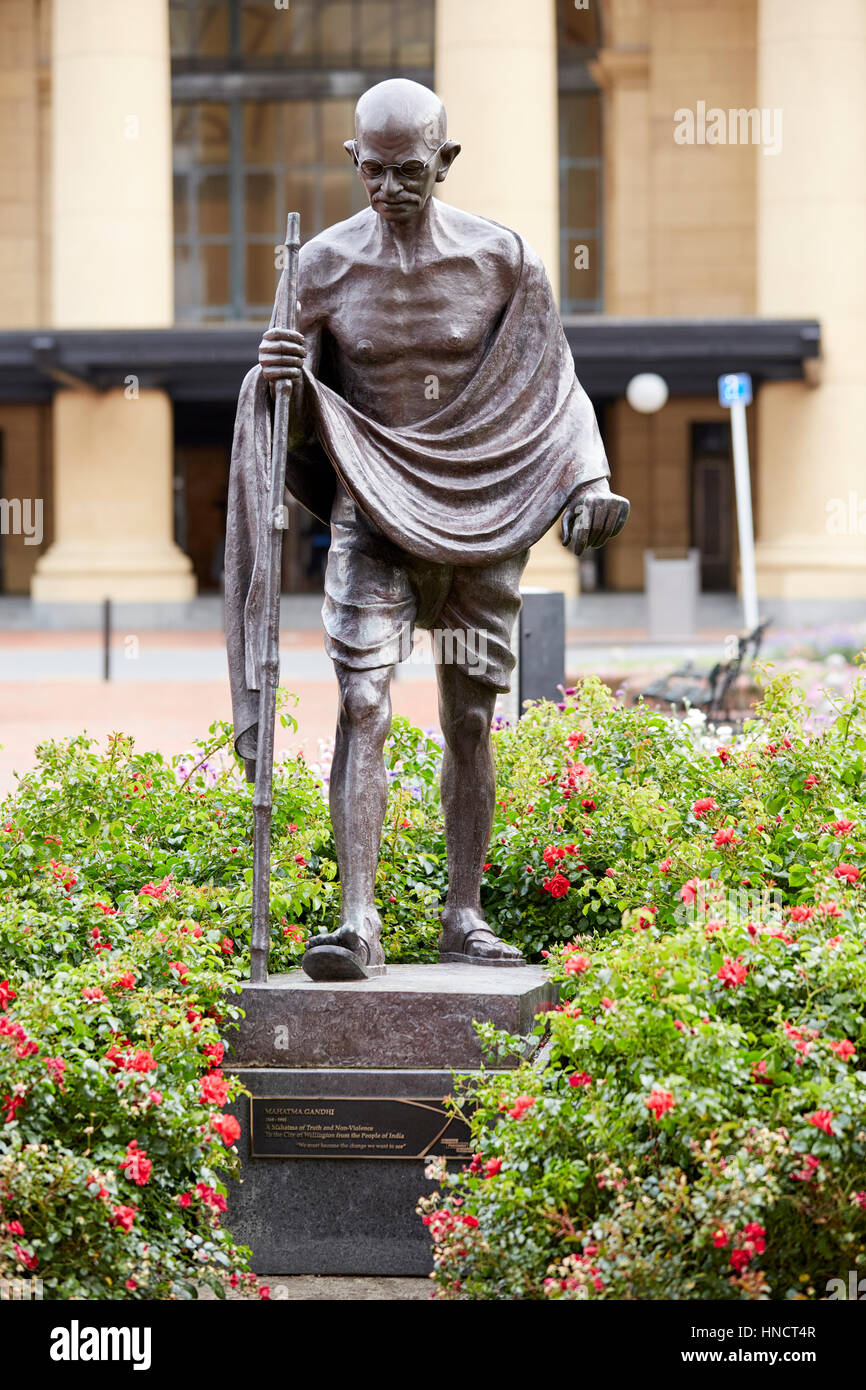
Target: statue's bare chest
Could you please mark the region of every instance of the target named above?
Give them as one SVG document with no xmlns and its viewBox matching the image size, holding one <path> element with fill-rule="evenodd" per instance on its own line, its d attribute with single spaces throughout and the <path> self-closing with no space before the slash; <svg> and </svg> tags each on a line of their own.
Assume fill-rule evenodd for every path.
<svg viewBox="0 0 866 1390">
<path fill-rule="evenodd" d="M 468 261 L 446 262 L 431 269 L 408 273 L 388 267 L 361 266 L 344 280 L 328 314 L 328 327 L 344 365 L 357 370 L 382 366 L 398 358 L 421 366 L 432 360 L 474 358 L 482 351 L 503 310 L 503 292 L 499 278 Z"/>
</svg>

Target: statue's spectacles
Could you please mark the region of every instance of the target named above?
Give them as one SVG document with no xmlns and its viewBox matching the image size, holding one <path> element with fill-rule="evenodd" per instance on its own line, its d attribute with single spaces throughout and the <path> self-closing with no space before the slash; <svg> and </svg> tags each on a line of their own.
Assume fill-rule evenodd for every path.
<svg viewBox="0 0 866 1390">
<path fill-rule="evenodd" d="M 384 164 L 380 161 L 371 159 L 359 160 L 356 141 L 352 141 L 353 159 L 366 178 L 375 179 L 381 178 L 387 168 L 395 169 L 400 177 L 407 179 L 416 179 L 421 176 L 444 147 L 447 141 L 440 145 L 427 160 L 423 162 L 417 159 L 411 159 L 399 164 Z"/>
</svg>

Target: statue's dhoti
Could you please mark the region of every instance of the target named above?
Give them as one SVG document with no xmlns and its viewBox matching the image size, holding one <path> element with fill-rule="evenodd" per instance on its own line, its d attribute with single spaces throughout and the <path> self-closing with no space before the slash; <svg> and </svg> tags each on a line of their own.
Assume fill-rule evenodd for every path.
<svg viewBox="0 0 866 1390">
<path fill-rule="evenodd" d="M 521 604 L 519 587 L 529 550 L 489 566 L 462 566 L 421 560 L 398 547 L 379 531 L 338 483 L 331 516 L 331 539 L 325 581 L 325 599 L 322 612 L 327 654 L 354 670 L 388 667 L 407 659 L 412 653 L 414 627 L 432 630 L 434 660 L 458 666 L 471 677 L 499 692 L 508 692 L 515 661 L 510 642 Z"/>
</svg>

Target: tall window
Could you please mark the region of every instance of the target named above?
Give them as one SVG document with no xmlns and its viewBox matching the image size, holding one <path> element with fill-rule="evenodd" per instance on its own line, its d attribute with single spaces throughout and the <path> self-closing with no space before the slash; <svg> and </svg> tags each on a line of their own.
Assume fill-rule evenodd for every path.
<svg viewBox="0 0 866 1390">
<path fill-rule="evenodd" d="M 367 87 L 390 76 L 406 76 L 432 86 L 434 0 L 291 0 L 286 10 L 258 0 L 171 0 L 174 130 L 176 315 L 179 321 L 255 320 L 270 314 L 276 281 L 274 249 L 284 238 L 287 211 L 299 210 L 303 240 L 364 207 L 367 199 L 342 145 L 353 133 L 353 104 Z"/>
<path fill-rule="evenodd" d="M 603 309 L 602 288 L 602 168 L 601 96 L 588 67 L 600 44 L 598 5 L 594 2 L 586 9 L 577 9 L 572 0 L 558 0 L 560 242 L 561 309 L 563 313 L 599 312 Z"/>
</svg>

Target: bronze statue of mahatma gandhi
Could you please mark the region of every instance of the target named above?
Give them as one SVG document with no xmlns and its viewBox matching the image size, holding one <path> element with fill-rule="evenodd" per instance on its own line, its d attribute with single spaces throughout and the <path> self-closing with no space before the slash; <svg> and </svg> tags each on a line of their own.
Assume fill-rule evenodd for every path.
<svg viewBox="0 0 866 1390">
<path fill-rule="evenodd" d="M 496 937 L 480 911 L 480 884 L 496 801 L 491 726 L 496 694 L 507 691 L 515 660 L 510 647 L 529 550 L 561 516 L 562 542 L 577 555 L 616 536 L 626 522 L 630 504 L 608 488 L 609 469 L 591 404 L 580 386 L 543 265 L 518 233 L 432 198 L 461 148 L 447 137 L 445 109 L 433 91 L 411 81 L 390 79 L 368 90 L 357 103 L 354 138 L 344 145 L 368 193 L 370 207 L 308 240 L 300 252 L 297 331 L 272 328 L 262 338 L 258 361 L 241 388 L 232 459 L 226 565 L 227 633 L 236 743 L 251 775 L 256 745 L 261 564 L 257 563 L 267 486 L 274 382 L 293 381 L 285 484 L 292 496 L 331 527 L 323 613 L 326 646 L 339 682 L 340 704 L 329 794 L 342 894 L 340 928 L 310 942 L 302 967 L 315 980 L 364 978 L 385 969 L 374 881 L 387 799 L 383 748 L 391 723 L 390 680 L 414 627 L 452 631 L 451 661 L 436 664 L 444 748 L 441 786 L 449 869 L 447 901 L 441 915 L 440 961 L 495 966 L 521 965 L 521 953 Z"/>
</svg>

